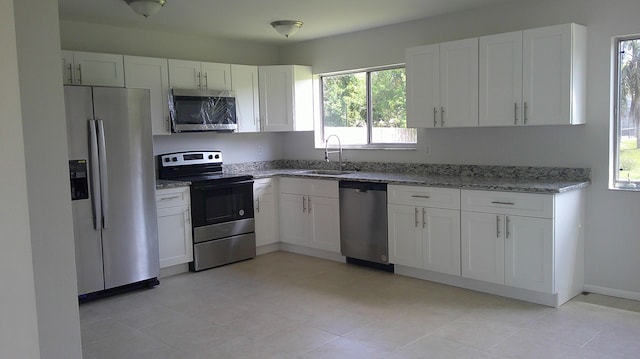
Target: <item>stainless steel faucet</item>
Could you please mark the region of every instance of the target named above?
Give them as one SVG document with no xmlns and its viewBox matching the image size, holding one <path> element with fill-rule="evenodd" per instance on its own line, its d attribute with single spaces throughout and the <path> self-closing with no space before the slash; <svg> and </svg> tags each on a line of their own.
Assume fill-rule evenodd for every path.
<svg viewBox="0 0 640 359">
<path fill-rule="evenodd" d="M 342 148 L 340 139 L 337 135 L 333 134 L 328 136 L 325 140 L 325 161 L 330 162 L 329 159 L 329 154 L 332 153 L 338 153 L 339 155 L 339 170 L 343 170 L 342 152 Z M 335 137 L 337 139 L 338 143 L 338 150 L 329 151 L 328 148 L 329 140 L 331 137 Z"/>
</svg>

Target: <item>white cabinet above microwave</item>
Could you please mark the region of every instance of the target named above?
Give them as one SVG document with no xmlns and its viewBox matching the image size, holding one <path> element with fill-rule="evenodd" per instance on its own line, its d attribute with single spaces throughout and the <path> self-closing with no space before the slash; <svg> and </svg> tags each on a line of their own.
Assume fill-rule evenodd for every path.
<svg viewBox="0 0 640 359">
<path fill-rule="evenodd" d="M 203 62 L 183 60 L 168 59 L 169 71 L 169 80 L 171 88 L 184 89 L 211 90 L 231 90 L 231 64 Z"/>
</svg>

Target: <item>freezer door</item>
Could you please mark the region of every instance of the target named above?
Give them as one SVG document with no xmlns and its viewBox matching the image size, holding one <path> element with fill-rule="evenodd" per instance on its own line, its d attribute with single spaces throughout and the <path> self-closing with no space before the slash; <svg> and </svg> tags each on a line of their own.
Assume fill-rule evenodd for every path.
<svg viewBox="0 0 640 359">
<path fill-rule="evenodd" d="M 96 145 L 90 146 L 93 117 L 92 93 L 90 87 L 84 87 L 64 86 L 65 96 L 66 119 L 68 135 L 68 150 L 69 160 L 87 160 L 87 179 L 89 183 L 89 198 L 72 201 L 77 277 L 78 291 L 79 295 L 90 293 L 104 289 L 101 235 L 101 217 L 100 208 L 98 163 L 92 158 L 97 158 Z"/>
<path fill-rule="evenodd" d="M 159 273 L 159 262 L 155 197 L 155 175 L 152 142 L 149 91 L 139 89 L 99 88 L 95 87 L 93 91 L 95 119 L 98 125 L 98 145 L 102 165 L 101 169 L 103 201 L 103 218 L 102 243 L 105 289 L 112 288 L 156 277 Z"/>
</svg>

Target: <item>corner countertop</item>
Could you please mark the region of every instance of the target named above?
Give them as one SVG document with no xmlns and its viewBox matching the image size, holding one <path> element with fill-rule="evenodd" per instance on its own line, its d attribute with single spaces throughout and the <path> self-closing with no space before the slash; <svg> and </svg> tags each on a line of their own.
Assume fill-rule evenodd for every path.
<svg viewBox="0 0 640 359">
<path fill-rule="evenodd" d="M 251 175 L 256 179 L 267 178 L 275 176 L 355 181 L 366 182 L 374 182 L 405 185 L 415 185 L 466 189 L 496 191 L 551 194 L 571 191 L 586 187 L 590 184 L 590 181 L 559 180 L 555 179 L 551 180 L 532 178 L 518 178 L 463 176 L 427 175 L 403 173 L 371 172 L 365 172 L 353 171 L 342 175 L 328 174 L 316 174 L 304 173 L 310 170 L 300 169 L 273 169 L 269 170 L 234 172 Z"/>
<path fill-rule="evenodd" d="M 190 186 L 191 182 L 186 181 L 182 181 L 166 180 L 156 179 L 156 190 L 166 189 L 173 188 L 186 187 Z"/>
</svg>

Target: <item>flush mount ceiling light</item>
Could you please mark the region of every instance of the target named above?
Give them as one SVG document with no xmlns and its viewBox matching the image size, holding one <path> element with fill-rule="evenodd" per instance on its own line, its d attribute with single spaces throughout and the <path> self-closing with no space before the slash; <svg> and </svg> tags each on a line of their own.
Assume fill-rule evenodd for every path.
<svg viewBox="0 0 640 359">
<path fill-rule="evenodd" d="M 287 38 L 297 32 L 304 23 L 300 21 L 288 20 L 280 20 L 278 21 L 271 22 L 271 26 L 279 33 Z"/>
<path fill-rule="evenodd" d="M 165 4 L 167 0 L 124 0 L 135 12 L 147 18 L 149 16 L 154 14 L 162 8 Z"/>
</svg>

